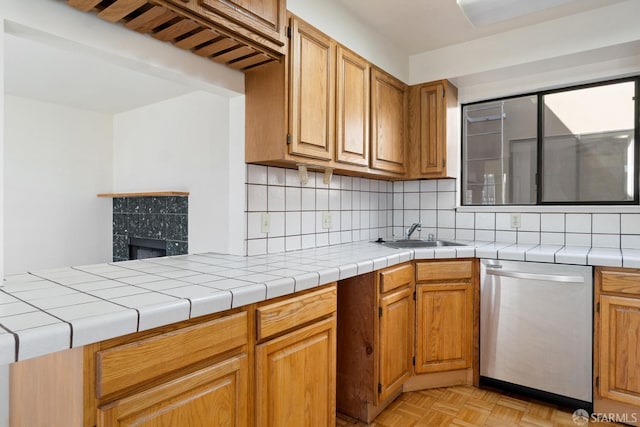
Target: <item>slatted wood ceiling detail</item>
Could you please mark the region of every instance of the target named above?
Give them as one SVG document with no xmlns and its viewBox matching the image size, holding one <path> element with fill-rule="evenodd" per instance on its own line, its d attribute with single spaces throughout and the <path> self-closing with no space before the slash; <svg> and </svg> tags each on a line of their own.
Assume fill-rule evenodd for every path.
<svg viewBox="0 0 640 427">
<path fill-rule="evenodd" d="M 195 54 L 239 70 L 245 70 L 269 62 L 279 60 L 276 56 L 269 56 L 244 42 L 235 39 L 222 31 L 207 26 L 205 22 L 196 17 L 187 17 L 185 12 L 176 13 L 179 9 L 164 2 L 152 0 L 68 0 L 67 4 L 79 10 L 86 12 L 94 11 L 101 18 L 113 23 L 120 22 L 127 28 L 141 33 L 148 34 L 157 39 L 165 42 L 169 42 L 182 49 L 189 50 Z"/>
</svg>

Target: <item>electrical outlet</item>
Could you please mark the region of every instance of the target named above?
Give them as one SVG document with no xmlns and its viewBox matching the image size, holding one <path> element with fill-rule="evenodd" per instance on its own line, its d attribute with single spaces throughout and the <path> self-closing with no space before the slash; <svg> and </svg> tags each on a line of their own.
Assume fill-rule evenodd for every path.
<svg viewBox="0 0 640 427">
<path fill-rule="evenodd" d="M 330 212 L 323 212 L 322 215 L 322 228 L 325 229 L 331 229 L 332 227 L 332 217 Z"/>
<path fill-rule="evenodd" d="M 270 232 L 270 217 L 268 213 L 262 213 L 261 218 L 261 233 L 265 233 L 265 234 Z"/>
<path fill-rule="evenodd" d="M 516 228 L 516 229 L 521 227 L 521 214 L 519 213 L 511 213 L 511 217 L 510 219 L 511 224 L 511 228 Z"/>
</svg>

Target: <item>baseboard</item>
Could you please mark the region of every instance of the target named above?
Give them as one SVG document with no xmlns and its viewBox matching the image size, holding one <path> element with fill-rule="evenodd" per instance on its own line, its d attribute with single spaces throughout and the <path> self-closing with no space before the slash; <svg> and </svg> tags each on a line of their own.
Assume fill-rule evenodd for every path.
<svg viewBox="0 0 640 427">
<path fill-rule="evenodd" d="M 416 375 L 413 376 L 406 381 L 403 386 L 403 392 L 413 391 L 450 386 L 459 385 L 473 385 L 473 371 L 472 367 L 467 369 L 456 370 L 450 371 Z"/>
</svg>

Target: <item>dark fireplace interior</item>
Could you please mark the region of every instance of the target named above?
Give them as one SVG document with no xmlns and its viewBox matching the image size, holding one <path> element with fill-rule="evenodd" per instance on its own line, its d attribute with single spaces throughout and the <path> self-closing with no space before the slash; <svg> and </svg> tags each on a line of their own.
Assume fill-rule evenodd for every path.
<svg viewBox="0 0 640 427">
<path fill-rule="evenodd" d="M 150 196 L 148 197 L 121 197 L 113 199 L 113 261 L 119 261 L 186 254 L 188 253 L 188 196 Z"/>
<path fill-rule="evenodd" d="M 160 257 L 166 256 L 166 240 L 150 239 L 131 237 L 129 239 L 129 258 L 130 260 Z"/>
</svg>

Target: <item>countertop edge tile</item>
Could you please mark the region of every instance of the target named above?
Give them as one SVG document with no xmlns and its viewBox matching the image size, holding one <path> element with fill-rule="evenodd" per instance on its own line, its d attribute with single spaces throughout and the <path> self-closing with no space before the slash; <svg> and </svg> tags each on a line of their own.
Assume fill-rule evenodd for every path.
<svg viewBox="0 0 640 427">
<path fill-rule="evenodd" d="M 288 277 L 287 278 L 283 278 L 269 281 L 265 282 L 266 290 L 266 299 L 269 299 L 290 294 L 295 293 L 295 279 Z"/>
<path fill-rule="evenodd" d="M 23 330 L 17 332 L 19 344 L 18 345 L 18 361 L 24 360 L 63 350 L 70 348 L 71 338 L 71 326 L 67 323 L 62 322 Z"/>
<path fill-rule="evenodd" d="M 77 319 L 70 322 L 73 328 L 72 347 L 77 347 L 117 337 L 136 332 L 138 327 L 138 313 L 133 309 L 128 309 L 122 311 L 87 317 Z"/>
<path fill-rule="evenodd" d="M 142 331 L 178 322 L 189 319 L 191 310 L 190 301 L 185 299 L 175 301 L 155 304 L 137 308 L 139 314 L 138 331 Z"/>
<path fill-rule="evenodd" d="M 339 267 L 340 275 L 339 280 L 341 280 L 349 278 L 358 275 L 358 265 L 356 264 L 348 264 L 343 266 Z"/>
<path fill-rule="evenodd" d="M 266 286 L 263 284 L 256 284 L 252 285 L 245 286 L 231 290 L 233 296 L 232 299 L 232 308 L 242 307 L 242 306 L 263 301 L 266 300 Z"/>
<path fill-rule="evenodd" d="M 190 317 L 193 318 L 224 311 L 232 308 L 232 293 L 228 290 L 218 290 L 220 291 L 215 291 L 210 294 L 189 298 L 191 302 L 191 310 Z"/>
</svg>

